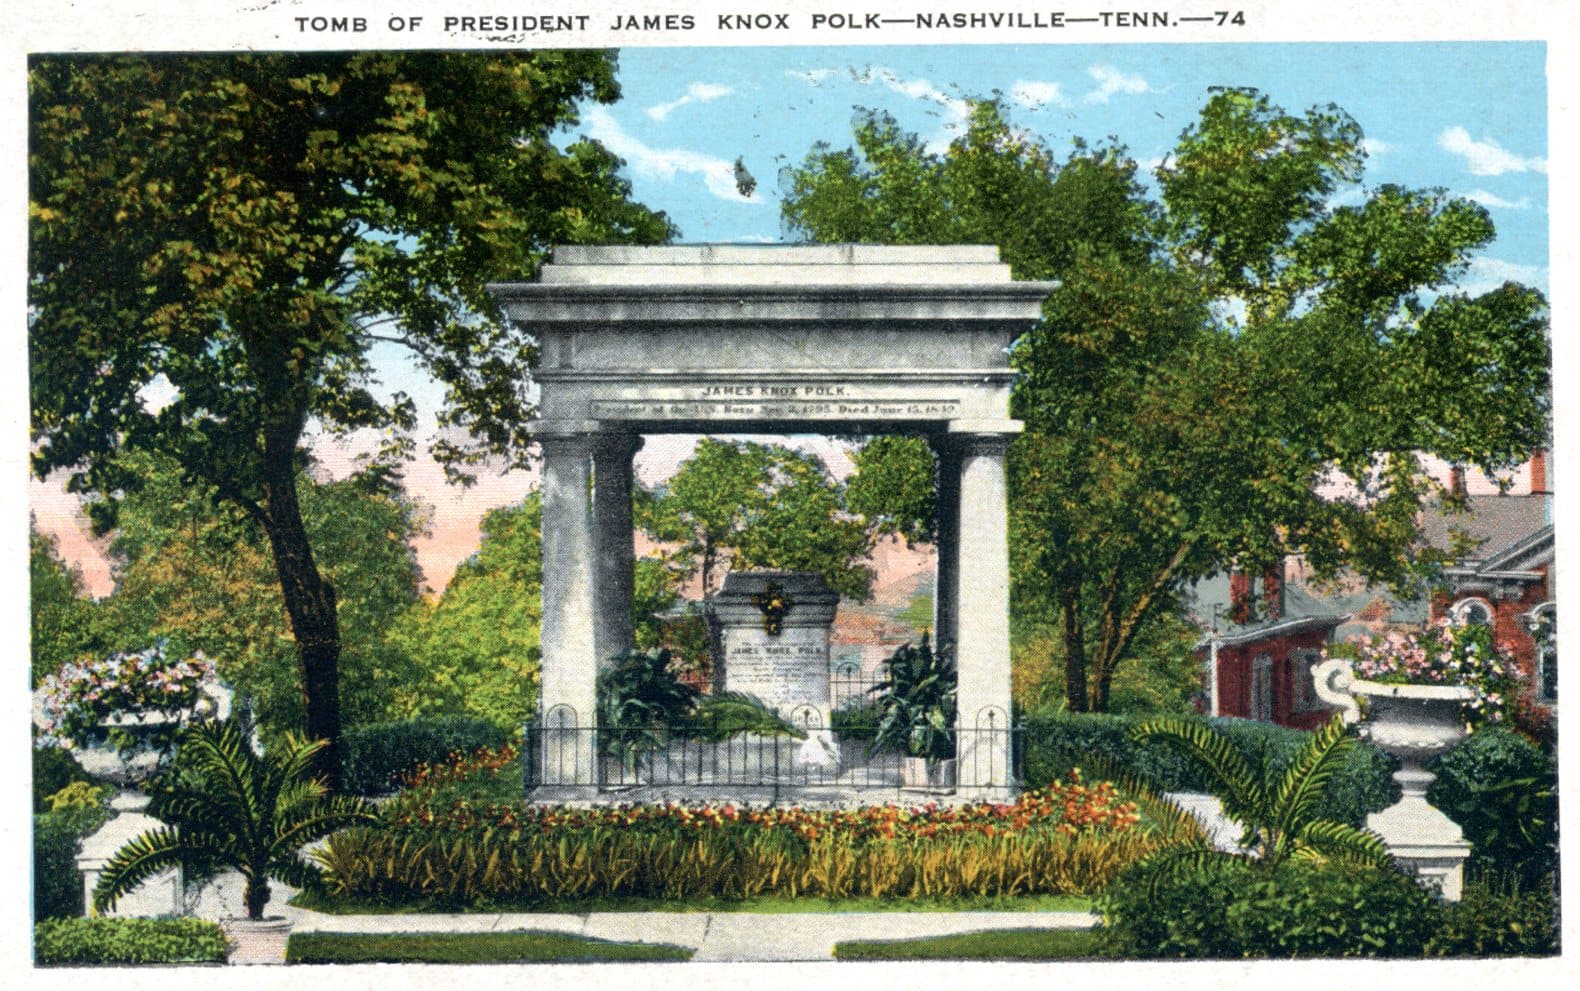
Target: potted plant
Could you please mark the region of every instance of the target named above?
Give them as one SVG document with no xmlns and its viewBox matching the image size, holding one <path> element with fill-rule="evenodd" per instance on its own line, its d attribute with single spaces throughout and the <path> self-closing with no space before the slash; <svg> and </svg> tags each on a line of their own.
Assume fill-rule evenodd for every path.
<svg viewBox="0 0 1580 991">
<path fill-rule="evenodd" d="M 671 732 L 688 718 L 700 695 L 697 689 L 678 678 L 670 668 L 671 652 L 663 648 L 654 651 L 626 650 L 614 658 L 610 666 L 597 676 L 598 738 L 604 765 L 602 779 L 605 784 L 639 784 L 643 776 L 638 766 L 644 756 L 665 748 Z"/>
<path fill-rule="evenodd" d="M 1368 818 L 1367 826 L 1383 837 L 1392 853 L 1438 885 L 1450 901 L 1458 898 L 1462 880 L 1462 864 L 1470 849 L 1459 827 L 1425 800 L 1434 777 L 1427 764 L 1478 726 L 1503 721 L 1514 695 L 1514 669 L 1507 649 L 1495 643 L 1489 627 L 1443 619 L 1421 631 L 1389 634 L 1353 644 L 1354 658 L 1329 657 L 1312 670 L 1318 697 L 1339 708 L 1346 723 L 1361 722 L 1361 734 L 1401 763 L 1394 777 L 1403 792 L 1399 803 Z"/>
<path fill-rule="evenodd" d="M 925 634 L 919 646 L 903 645 L 883 664 L 883 679 L 868 690 L 875 695 L 878 722 L 870 751 L 888 747 L 901 751 L 901 788 L 910 790 L 953 791 L 956 778 L 956 713 L 957 679 L 952 657 L 946 648 L 933 649 Z"/>
<path fill-rule="evenodd" d="M 171 866 L 182 866 L 190 876 L 206 877 L 228 867 L 242 875 L 245 917 L 221 923 L 233 945 L 232 963 L 283 963 L 290 922 L 282 917 L 265 918 L 272 879 L 302 888 L 318 881 L 318 871 L 302 854 L 303 847 L 347 826 L 376 820 L 371 806 L 357 798 L 328 795 L 323 784 L 311 775 L 312 760 L 324 742 L 308 742 L 291 734 L 261 756 L 254 751 L 238 721 L 195 723 L 182 733 L 171 774 L 156 799 L 156 812 L 168 825 L 137 835 L 118 850 L 101 872 L 91 900 L 96 911 L 104 910 L 149 877 Z"/>
</svg>

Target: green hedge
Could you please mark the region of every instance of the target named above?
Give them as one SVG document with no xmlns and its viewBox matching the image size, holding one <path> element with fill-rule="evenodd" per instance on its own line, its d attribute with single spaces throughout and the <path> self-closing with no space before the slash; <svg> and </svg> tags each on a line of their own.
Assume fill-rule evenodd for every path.
<svg viewBox="0 0 1580 991">
<path fill-rule="evenodd" d="M 69 751 L 54 747 L 42 747 L 34 746 L 32 755 L 33 812 L 44 812 L 49 810 L 47 799 L 60 790 L 75 781 L 89 782 L 94 781 Z"/>
<path fill-rule="evenodd" d="M 1528 888 L 1537 887 L 1557 866 L 1557 771 L 1547 754 L 1518 733 L 1499 727 L 1484 727 L 1435 762 L 1436 778 L 1426 797 L 1460 825 L 1473 848 L 1466 872 L 1473 877 L 1508 878 Z"/>
<path fill-rule="evenodd" d="M 1187 867 L 1154 858 L 1123 873 L 1097 901 L 1103 917 L 1103 939 L 1113 953 L 1138 958 L 1365 957 L 1417 956 L 1423 954 L 1443 915 L 1439 901 L 1411 878 L 1394 869 L 1357 867 L 1333 861 L 1320 863 L 1292 860 L 1268 872 L 1242 858 L 1218 855 Z"/>
<path fill-rule="evenodd" d="M 1553 881 L 1549 879 L 1532 890 L 1522 890 L 1517 886 L 1497 886 L 1483 882 L 1473 882 L 1465 887 L 1461 901 L 1445 907 L 1442 924 L 1427 947 L 1428 954 L 1459 957 L 1516 956 L 1547 956 L 1559 953 L 1559 908 Z"/>
<path fill-rule="evenodd" d="M 75 808 L 33 815 L 33 880 L 34 916 L 37 920 L 81 916 L 84 911 L 83 877 L 76 867 L 75 859 L 80 839 L 96 831 L 108 816 L 108 811 L 100 808 Z"/>
<path fill-rule="evenodd" d="M 377 794 L 393 790 L 400 775 L 423 763 L 433 764 L 445 761 L 451 754 L 467 754 L 481 747 L 497 747 L 509 741 L 511 734 L 486 720 L 470 716 L 448 716 L 358 725 L 347 730 L 344 739 L 345 754 L 344 777 L 346 790 L 360 794 Z"/>
<path fill-rule="evenodd" d="M 40 965 L 157 964 L 224 962 L 227 954 L 227 943 L 218 923 L 196 919 L 90 918 L 41 920 L 34 927 L 35 960 Z"/>
<path fill-rule="evenodd" d="M 1071 767 L 1080 766 L 1103 773 L 1129 774 L 1158 791 L 1213 792 L 1212 782 L 1201 765 L 1160 740 L 1136 745 L 1127 739 L 1130 729 L 1149 715 L 1062 714 L 1030 717 L 1024 720 L 1026 784 L 1035 788 L 1065 775 Z M 1318 813 L 1319 817 L 1361 826 L 1368 814 L 1385 809 L 1399 798 L 1398 786 L 1392 781 L 1390 760 L 1367 744 L 1354 749 L 1344 766 L 1335 774 Z M 1305 732 L 1258 721 L 1224 718 L 1205 720 L 1228 736 L 1252 760 L 1263 752 L 1276 771 L 1286 766 L 1306 736 Z"/>
</svg>

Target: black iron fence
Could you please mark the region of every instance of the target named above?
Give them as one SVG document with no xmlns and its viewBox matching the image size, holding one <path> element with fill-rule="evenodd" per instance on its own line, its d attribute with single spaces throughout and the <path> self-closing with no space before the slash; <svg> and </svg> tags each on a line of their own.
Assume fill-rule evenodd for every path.
<svg viewBox="0 0 1580 991">
<path fill-rule="evenodd" d="M 804 737 L 744 734 L 722 741 L 699 740 L 690 726 L 601 727 L 586 725 L 569 706 L 557 706 L 528 725 L 524 742 L 524 783 L 528 791 L 547 786 L 618 792 L 644 789 L 723 788 L 769 789 L 776 795 L 786 790 L 879 790 L 899 788 L 943 792 L 1009 788 L 1022 779 L 1023 750 L 1019 727 L 1012 727 L 1004 711 L 991 706 L 954 732 L 954 759 L 946 760 L 914 758 L 874 742 L 875 721 L 867 704 L 869 682 L 853 677 L 834 680 L 827 724 L 819 707 L 799 706 L 786 717 Z"/>
</svg>

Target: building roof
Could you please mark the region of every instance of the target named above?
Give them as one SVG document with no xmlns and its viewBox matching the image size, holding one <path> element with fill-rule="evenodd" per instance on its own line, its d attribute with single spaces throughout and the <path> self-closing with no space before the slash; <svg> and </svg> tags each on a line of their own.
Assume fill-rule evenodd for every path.
<svg viewBox="0 0 1580 991">
<path fill-rule="evenodd" d="M 1466 497 L 1466 511 L 1454 513 L 1436 509 L 1424 513 L 1421 524 L 1422 538 L 1428 546 L 1451 550 L 1458 535 L 1470 540 L 1472 549 L 1464 555 L 1464 560 L 1489 561 L 1525 542 L 1544 529 L 1551 531 L 1550 496 L 1545 494 L 1529 495 L 1488 495 L 1474 494 Z"/>
</svg>

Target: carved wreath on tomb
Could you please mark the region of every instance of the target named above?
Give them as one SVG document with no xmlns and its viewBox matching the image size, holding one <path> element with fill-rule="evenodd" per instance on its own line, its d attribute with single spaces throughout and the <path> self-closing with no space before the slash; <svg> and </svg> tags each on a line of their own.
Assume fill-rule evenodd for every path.
<svg viewBox="0 0 1580 991">
<path fill-rule="evenodd" d="M 778 582 L 770 581 L 763 593 L 757 593 L 750 596 L 751 603 L 763 613 L 763 628 L 766 633 L 777 636 L 782 632 L 784 615 L 795 605 L 795 600 L 786 594 Z"/>
</svg>

